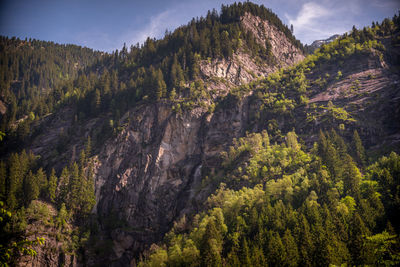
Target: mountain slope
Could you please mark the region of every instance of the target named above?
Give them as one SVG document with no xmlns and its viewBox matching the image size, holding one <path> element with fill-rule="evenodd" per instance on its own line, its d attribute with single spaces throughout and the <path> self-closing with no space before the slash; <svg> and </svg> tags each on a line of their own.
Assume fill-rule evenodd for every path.
<svg viewBox="0 0 400 267">
<path fill-rule="evenodd" d="M 219 147 L 227 144 L 221 135 L 228 133 L 245 137 L 234 140 L 231 146 L 209 162 L 204 160 L 201 168 L 202 182 L 197 186 L 198 198 L 204 200 L 207 189 L 220 187 L 217 191 L 209 197 L 201 212 L 191 216 L 180 216 L 162 242 L 152 245 L 139 266 L 165 265 L 202 266 L 222 265 L 231 266 L 299 265 L 360 264 L 398 264 L 398 219 L 391 213 L 400 208 L 395 199 L 399 192 L 395 178 L 398 174 L 400 157 L 392 152 L 389 157 L 383 157 L 367 168 L 367 161 L 375 161 L 366 157 L 357 130 L 361 132 L 370 156 L 375 157 L 384 151 L 399 150 L 397 121 L 399 108 L 398 99 L 400 90 L 398 61 L 392 61 L 399 56 L 398 28 L 385 29 L 391 23 L 387 21 L 373 29 L 374 35 L 365 38 L 362 31 L 353 31 L 350 36 L 345 36 L 318 51 L 297 66 L 284 70 L 254 84 L 250 96 L 241 88 L 228 97 L 230 103 L 215 111 L 212 117 L 219 115 L 231 123 L 216 122 L 204 132 L 213 136 L 222 130 L 211 147 Z M 300 145 L 296 133 L 306 142 Z M 251 133 L 244 134 L 245 129 Z"/>
<path fill-rule="evenodd" d="M 117 246 L 116 255 L 129 258 L 129 254 L 121 253 L 128 247 L 133 247 L 133 252 L 139 245 L 138 240 L 149 241 L 158 239 L 160 232 L 154 229 L 164 231 L 169 228 L 173 219 L 202 209 L 202 203 L 220 181 L 228 183 L 219 172 L 223 163 L 220 153 L 227 150 L 234 138 L 245 136 L 246 131 L 257 132 L 267 129 L 274 141 L 282 142 L 285 133 L 293 129 L 310 145 L 314 142 L 320 129 L 336 128 L 344 136 L 350 139 L 355 128 L 359 131 L 364 140 L 371 138 L 372 142 L 365 142 L 369 147 L 373 145 L 382 145 L 381 138 L 398 133 L 398 129 L 375 126 L 381 129 L 383 136 L 378 139 L 376 133 L 370 126 L 371 118 L 381 119 L 367 113 L 359 107 L 355 109 L 351 104 L 366 90 L 371 87 L 382 93 L 378 101 L 388 103 L 386 90 L 398 95 L 399 90 L 392 87 L 399 78 L 397 73 L 387 69 L 389 63 L 385 63 L 398 48 L 383 38 L 379 39 L 388 45 L 386 50 L 378 43 L 372 43 L 367 40 L 363 43 L 356 36 L 343 38 L 316 54 L 311 56 L 298 66 L 285 70 L 253 84 L 250 88 L 240 87 L 217 104 L 214 112 L 208 114 L 208 109 L 201 107 L 178 114 L 172 112 L 167 102 L 131 111 L 120 123 L 126 125 L 118 137 L 108 144 L 100 153 L 96 184 L 106 191 L 100 192 L 97 209 L 104 218 L 108 214 L 118 214 L 132 229 L 121 230 L 113 237 L 126 247 Z M 376 83 L 373 79 L 361 84 L 361 88 L 351 89 L 351 77 L 359 75 L 366 76 L 377 69 L 384 73 L 386 83 Z M 329 92 L 331 87 L 342 85 L 353 92 L 354 96 L 343 96 L 344 102 L 334 98 L 328 99 L 319 99 L 319 93 Z M 364 109 L 375 110 L 376 103 L 362 100 L 360 104 Z M 342 77 L 337 78 L 337 65 L 341 66 Z M 250 174 L 238 173 L 237 178 Z M 390 149 L 396 149 L 395 145 L 391 144 Z M 210 177 L 212 183 L 207 182 Z"/>
<path fill-rule="evenodd" d="M 391 151 L 399 151 L 398 125 L 389 120 L 399 118 L 399 65 L 399 20 L 397 16 L 374 27 L 357 30 L 341 37 L 305 58 L 301 46 L 271 10 L 247 2 L 222 8 L 221 14 L 210 11 L 206 18 L 195 20 L 158 40 L 148 39 L 142 47 L 132 47 L 103 57 L 91 67 L 80 73 L 70 88 L 62 89 L 54 113 L 29 121 L 33 130 L 22 146 L 40 157 L 25 153 L 13 154 L 0 165 L 1 200 L 17 211 L 23 223 L 23 208 L 38 199 L 53 203 L 60 211 L 64 204 L 70 215 L 65 220 L 76 226 L 68 252 L 78 252 L 78 261 L 88 264 L 126 265 L 135 264 L 141 255 L 148 256 L 141 264 L 196 265 L 223 264 L 272 265 L 282 264 L 321 265 L 351 263 L 379 264 L 373 260 L 396 260 L 372 252 L 380 249 L 375 243 L 382 235 L 385 240 L 394 240 L 388 248 L 396 255 L 399 222 L 391 215 L 398 211 L 396 179 L 398 156 L 394 153 L 368 168 L 379 156 Z M 48 179 L 41 168 L 56 170 Z M 369 247 L 365 255 L 357 254 L 364 246 Z M 64 255 L 65 251 L 60 246 L 54 255 Z M 53 262 L 62 262 L 61 257 Z"/>
</svg>

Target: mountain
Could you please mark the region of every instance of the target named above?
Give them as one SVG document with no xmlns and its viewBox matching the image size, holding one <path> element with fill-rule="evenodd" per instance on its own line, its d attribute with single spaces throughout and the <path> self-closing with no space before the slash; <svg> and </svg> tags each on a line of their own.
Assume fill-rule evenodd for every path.
<svg viewBox="0 0 400 267">
<path fill-rule="evenodd" d="M 264 265 L 398 264 L 399 222 L 395 215 L 399 210 L 398 196 L 399 150 L 400 93 L 399 76 L 399 17 L 340 36 L 308 55 L 286 26 L 267 8 L 247 2 L 222 7 L 221 12 L 210 11 L 205 18 L 195 19 L 159 40 L 149 39 L 141 47 L 133 46 L 110 54 L 92 52 L 91 61 L 43 95 L 52 105 L 42 113 L 28 106 L 11 120 L 5 118 L 0 169 L 0 199 L 12 214 L 1 225 L 5 230 L 1 240 L 29 240 L 20 246 L 36 248 L 38 256 L 33 259 L 26 255 L 18 262 L 29 266 L 71 264 L 122 266 L 155 266 Z M 29 242 L 35 236 L 45 237 L 45 246 Z M 4 98 L 7 116 L 13 103 Z M 79 52 L 73 62 L 81 62 L 86 55 Z M 40 101 L 33 97 L 27 97 L 34 105 Z M 21 91 L 14 88 L 13 95 Z"/>
<path fill-rule="evenodd" d="M 315 51 L 317 49 L 321 47 L 322 45 L 327 44 L 335 40 L 341 36 L 339 34 L 335 34 L 326 39 L 320 40 L 316 40 L 311 43 L 311 45 L 307 46 L 307 47 L 311 53 Z"/>
</svg>

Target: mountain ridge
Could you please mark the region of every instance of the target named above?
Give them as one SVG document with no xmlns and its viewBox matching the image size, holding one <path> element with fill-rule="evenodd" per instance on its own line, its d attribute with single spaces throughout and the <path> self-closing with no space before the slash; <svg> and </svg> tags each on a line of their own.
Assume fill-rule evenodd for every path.
<svg viewBox="0 0 400 267">
<path fill-rule="evenodd" d="M 297 264 L 324 260 L 328 263 L 359 262 L 373 263 L 372 258 L 357 256 L 344 237 L 333 244 L 328 239 L 316 247 L 335 246 L 345 253 L 311 259 L 303 251 L 314 251 L 313 244 L 300 251 L 300 235 L 306 235 L 309 227 L 318 216 L 329 217 L 320 207 L 328 204 L 331 215 L 362 222 L 350 226 L 366 224 L 375 235 L 393 229 L 370 226 L 381 221 L 398 222 L 391 217 L 367 216 L 371 205 L 376 205 L 377 211 L 398 209 L 389 196 L 374 185 L 372 169 L 385 164 L 388 159 L 383 159 L 367 170 L 367 157 L 362 147 L 363 140 L 369 157 L 400 149 L 397 126 L 389 121 L 400 117 L 398 63 L 392 58 L 399 55 L 397 16 L 373 28 L 364 28 L 342 36 L 305 58 L 301 48 L 268 10 L 247 3 L 223 8 L 221 16 L 211 11 L 206 18 L 195 21 L 157 41 L 148 39 L 142 48 L 123 49 L 112 55 L 106 55 L 86 72 L 82 72 L 70 85 L 61 86 L 59 106 L 53 113 L 25 119 L 36 132 L 27 135 L 23 147 L 40 156 L 39 163 L 29 164 L 57 170 L 58 184 L 53 197 L 47 195 L 45 186 L 37 196 L 58 206 L 60 216 L 63 201 L 71 216 L 67 220 L 72 226 L 61 226 L 61 237 L 70 247 L 51 252 L 55 264 L 65 261 L 117 265 L 175 264 L 190 265 L 224 262 L 233 265 L 247 261 L 272 264 L 286 261 L 263 249 L 282 243 L 297 251 Z M 271 222 L 251 225 L 275 231 L 267 234 L 257 229 L 238 231 L 232 229 L 247 229 L 242 222 L 248 221 L 246 206 L 264 216 L 273 218 L 272 209 L 283 209 L 296 218 L 282 230 Z M 188 42 L 173 52 L 164 49 L 185 39 L 185 29 L 195 39 L 208 30 L 215 35 L 210 49 L 201 50 L 201 42 Z M 230 205 L 222 205 L 230 196 L 242 194 L 245 199 L 254 199 L 269 208 L 267 216 L 263 207 L 234 200 L 243 213 L 233 216 Z M 218 38 L 232 37 L 227 45 L 237 46 L 235 50 L 218 50 Z M 256 246 L 251 255 L 235 258 L 237 251 L 244 254 L 249 243 Z M 16 187 L 15 191 L 5 190 L 6 204 L 10 205 L 14 192 L 25 191 Z M 50 264 L 45 253 L 35 260 L 36 264 Z M 10 159 L 4 173 L 13 175 L 14 162 Z M 34 177 L 43 182 L 37 166 L 27 177 Z M 376 194 L 384 194 L 385 202 L 368 198 Z M 77 251 L 80 245 L 82 253 L 76 258 L 64 255 Z M 161 55 L 173 54 L 169 60 L 160 61 Z M 262 16 L 273 18 L 269 23 L 262 20 Z M 259 239 L 254 239 L 251 233 L 258 233 Z M 253 239 L 263 241 L 259 244 L 251 243 Z M 292 227 L 300 222 L 304 228 Z M 227 26 L 230 21 L 241 23 Z M 21 184 L 26 184 L 27 178 L 22 178 Z M 81 190 L 89 199 L 79 195 Z M 74 238 L 67 238 L 69 230 Z M 397 161 L 396 154 L 389 159 Z M 217 26 L 208 28 L 209 22 Z M 268 193 L 271 201 L 264 197 Z"/>
</svg>

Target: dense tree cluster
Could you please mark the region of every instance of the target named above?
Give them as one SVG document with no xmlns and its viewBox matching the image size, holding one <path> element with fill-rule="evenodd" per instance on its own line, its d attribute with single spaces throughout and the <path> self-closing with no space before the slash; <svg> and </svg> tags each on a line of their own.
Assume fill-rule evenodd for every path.
<svg viewBox="0 0 400 267">
<path fill-rule="evenodd" d="M 6 105 L 8 109 L 6 114 L 1 117 L 1 130 L 5 131 L 18 120 L 31 112 L 37 116 L 42 116 L 52 111 L 57 99 L 53 99 L 52 94 L 56 87 L 60 87 L 65 81 L 75 79 L 80 71 L 85 68 L 92 65 L 101 58 L 101 53 L 88 48 L 84 48 L 74 45 L 62 45 L 51 42 L 41 41 L 30 39 L 21 40 L 17 38 L 8 38 L 0 35 L 0 98 Z"/>
<path fill-rule="evenodd" d="M 271 265 L 304 266 L 342 265 L 398 265 L 400 257 L 399 221 L 394 214 L 398 213 L 398 175 L 400 156 L 393 152 L 370 166 L 358 132 L 354 130 L 351 141 L 347 142 L 334 130 L 320 132 L 318 141 L 307 151 L 291 129 L 297 128 L 299 122 L 312 123 L 319 122 L 321 128 L 333 127 L 342 131 L 345 124 L 354 125 L 355 120 L 346 110 L 330 102 L 320 105 L 307 105 L 311 89 L 315 93 L 324 90 L 329 81 L 341 79 L 343 75 L 340 70 L 336 76 L 325 75 L 315 79 L 315 74 L 320 67 L 346 59 L 364 56 L 372 52 L 382 56 L 386 49 L 377 39 L 398 33 L 399 19 L 396 14 L 393 19 L 359 30 L 354 28 L 352 32 L 322 47 L 296 66 L 275 73 L 264 79 L 239 87 L 231 92 L 219 105 L 231 105 L 244 94 L 254 90 L 250 102 L 254 124 L 261 122 L 270 133 L 253 133 L 234 141 L 232 147 L 221 155 L 221 168 L 217 170 L 204 170 L 203 187 L 220 188 L 209 198 L 206 210 L 190 219 L 182 217 L 165 237 L 163 243 L 151 246 L 140 266 L 264 266 Z M 285 136 L 281 131 L 289 131 Z"/>
<path fill-rule="evenodd" d="M 0 201 L 4 201 L 9 209 L 13 211 L 28 207 L 32 200 L 41 199 L 55 204 L 60 208 L 64 202 L 67 209 L 73 213 L 78 218 L 89 213 L 95 203 L 92 167 L 86 156 L 88 151 L 82 150 L 79 163 L 75 162 L 64 168 L 58 177 L 53 169 L 49 176 L 42 168 L 38 168 L 35 156 L 31 153 L 26 153 L 25 150 L 20 153 L 15 153 L 10 156 L 7 162 L 0 161 Z"/>
<path fill-rule="evenodd" d="M 186 104 L 211 98 L 201 85 L 200 66 L 201 61 L 219 58 L 231 58 L 236 51 L 243 50 L 255 57 L 274 65 L 275 61 L 271 51 L 271 43 L 260 44 L 252 33 L 242 26 L 239 19 L 246 12 L 270 21 L 272 25 L 283 31 L 296 47 L 301 48 L 301 44 L 270 9 L 247 2 L 222 7 L 220 14 L 215 10 L 208 12 L 206 16 L 194 19 L 186 25 L 179 27 L 173 32 L 166 32 L 165 37 L 159 40 L 149 38 L 141 45 L 133 45 L 128 49 L 125 44 L 121 50 L 110 54 L 98 52 L 72 45 L 60 45 L 48 42 L 1 37 L 0 79 L 2 92 L 0 98 L 7 108 L 7 112 L 1 116 L 1 130 L 7 133 L 7 143 L 21 144 L 32 134 L 31 127 L 33 122 L 65 105 L 74 107 L 77 119 L 81 120 L 107 113 L 111 120 L 117 122 L 122 114 L 129 108 L 141 101 L 158 101 L 162 99 L 174 100 L 188 98 Z"/>
<path fill-rule="evenodd" d="M 164 246 L 153 246 L 147 259 L 141 262 L 140 266 L 253 266 L 281 265 L 290 266 L 326 266 L 330 264 L 371 265 L 399 264 L 399 254 L 398 222 L 390 213 L 399 208 L 393 182 L 390 177 L 397 175 L 400 157 L 393 152 L 389 158 L 383 158 L 369 168 L 366 173 L 362 174 L 354 159 L 348 154 L 348 145 L 335 131 L 331 132 L 321 132 L 318 143 L 308 152 L 302 149 L 294 132 L 287 133 L 285 143 L 270 145 L 268 133 L 250 135 L 237 141 L 224 156 L 223 168 L 218 175 L 209 178 L 210 182 L 224 182 L 216 193 L 208 199 L 208 208 L 205 212 L 198 214 L 189 223 L 184 216 L 166 236 Z"/>
<path fill-rule="evenodd" d="M 221 19 L 223 23 L 238 21 L 240 17 L 248 13 L 252 14 L 259 17 L 264 20 L 268 21 L 280 31 L 284 33 L 287 38 L 299 49 L 304 50 L 303 46 L 300 41 L 295 38 L 293 34 L 293 30 L 290 30 L 287 26 L 283 24 L 279 17 L 270 10 L 262 5 L 258 5 L 250 2 L 243 2 L 245 3 L 238 2 L 240 3 L 235 3 L 231 5 L 227 6 L 222 5 L 221 12 Z M 293 26 L 291 24 L 291 29 Z"/>
<path fill-rule="evenodd" d="M 382 56 L 386 48 L 377 40 L 399 32 L 400 18 L 397 14 L 392 19 L 346 34 L 329 44 L 323 46 L 296 66 L 280 70 L 264 79 L 233 89 L 215 108 L 234 104 L 246 93 L 253 91 L 249 103 L 250 124 L 258 125 L 261 133 L 253 133 L 234 141 L 232 147 L 220 156 L 221 169 L 211 171 L 204 167 L 203 188 L 220 188 L 209 199 L 203 212 L 189 219 L 182 217 L 165 237 L 165 242 L 159 246 L 154 245 L 139 266 L 226 266 L 307 265 L 382 265 L 399 264 L 399 221 L 397 217 L 400 207 L 400 158 L 395 152 L 371 165 L 357 131 L 350 130 L 351 141 L 347 142 L 335 130 L 321 131 L 318 140 L 312 148 L 306 149 L 294 131 L 300 123 L 306 126 L 319 124 L 318 128 L 342 130 L 348 125 L 354 126 L 354 119 L 349 112 L 329 101 L 325 104 L 307 104 L 311 87 L 313 94 L 324 90 L 329 82 L 342 79 L 343 74 L 314 76 L 323 65 L 375 53 Z M 6 113 L 1 115 L 0 142 L 6 132 L 4 145 L 14 153 L 13 143 L 23 147 L 27 138 L 33 134 L 32 125 L 48 114 L 67 107 L 72 111 L 75 125 L 96 117 L 106 118 L 99 133 L 104 136 L 118 129 L 121 116 L 137 103 L 167 101 L 174 103 L 173 110 L 179 113 L 182 107 L 189 107 L 210 97 L 200 76 L 200 62 L 220 58 L 231 58 L 237 52 L 242 50 L 269 63 L 274 63 L 269 42 L 260 45 L 252 33 L 245 30 L 240 23 L 240 17 L 249 13 L 266 20 L 283 32 L 296 47 L 303 49 L 292 33 L 269 9 L 247 2 L 222 7 L 220 14 L 215 10 L 208 12 L 207 16 L 195 19 L 159 40 L 148 38 L 143 45 L 125 47 L 110 54 L 98 52 L 72 45 L 60 45 L 49 42 L 0 37 L 0 108 L 6 106 Z M 70 162 L 60 173 L 44 171 L 39 165 L 36 156 L 25 151 L 9 154 L 8 158 L 0 161 L 0 203 L 6 203 L 0 214 L 2 231 L 9 237 L 25 230 L 28 216 L 41 216 L 44 221 L 51 220 L 45 207 L 52 204 L 59 210 L 52 225 L 69 233 L 66 226 L 71 220 L 84 226 L 95 203 L 90 138 L 78 162 Z M 62 134 L 58 150 L 63 151 L 68 137 Z M 72 238 L 86 240 L 88 236 L 82 232 L 80 237 Z M 15 214 L 14 219 L 7 215 L 8 210 Z M 78 247 L 71 240 L 71 251 Z M 392 38 L 395 44 L 400 44 L 400 39 Z"/>
</svg>

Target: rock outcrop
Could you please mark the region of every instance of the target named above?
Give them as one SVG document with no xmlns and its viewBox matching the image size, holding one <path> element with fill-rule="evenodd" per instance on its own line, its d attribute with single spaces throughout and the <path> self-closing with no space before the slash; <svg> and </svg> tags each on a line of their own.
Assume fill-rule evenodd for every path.
<svg viewBox="0 0 400 267">
<path fill-rule="evenodd" d="M 249 13 L 246 13 L 240 20 L 242 27 L 246 30 L 252 32 L 258 43 L 265 47 L 267 40 L 271 45 L 271 51 L 274 59 L 270 62 L 258 61 L 250 55 L 243 49 L 238 49 L 230 59 L 213 59 L 209 61 L 203 60 L 200 65 L 201 72 L 205 80 L 214 79 L 214 81 L 208 88 L 220 91 L 222 94 L 226 94 L 230 86 L 233 86 L 248 83 L 256 79 L 264 77 L 280 68 L 290 66 L 304 59 L 304 53 L 298 48 L 286 37 L 284 33 L 279 30 L 271 23 Z M 216 78 L 224 79 L 221 82 L 215 81 Z"/>
<path fill-rule="evenodd" d="M 96 209 L 99 217 L 116 216 L 128 226 L 123 229 L 116 229 L 111 233 L 114 243 L 114 259 L 118 262 L 127 262 L 135 256 L 147 245 L 160 240 L 165 232 L 169 230 L 174 220 L 186 213 L 194 211 L 203 199 L 192 192 L 201 187 L 201 172 L 202 168 L 212 169 L 218 166 L 218 154 L 231 144 L 233 138 L 244 135 L 244 131 L 247 118 L 247 110 L 246 100 L 232 108 L 221 109 L 212 114 L 207 113 L 205 108 L 197 108 L 180 116 L 171 112 L 170 106 L 165 103 L 143 106 L 131 112 L 123 119 L 131 121 L 119 135 L 105 144 L 104 148 L 96 158 L 95 171 L 96 194 L 98 203 Z"/>
</svg>

